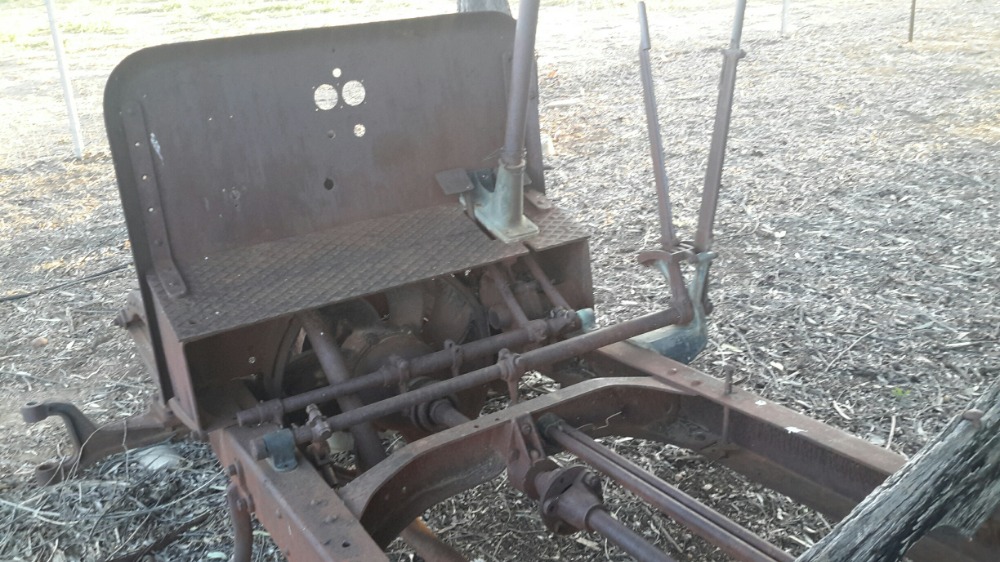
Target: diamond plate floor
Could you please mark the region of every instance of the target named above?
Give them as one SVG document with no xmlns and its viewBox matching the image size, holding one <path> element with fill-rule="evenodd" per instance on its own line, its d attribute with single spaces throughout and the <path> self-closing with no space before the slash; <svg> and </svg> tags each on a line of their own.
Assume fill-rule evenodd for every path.
<svg viewBox="0 0 1000 562">
<path fill-rule="evenodd" d="M 488 237 L 459 208 L 441 206 L 350 224 L 324 232 L 270 242 L 217 254 L 197 263 L 178 265 L 190 292 L 175 300 L 166 295 L 155 274 L 149 276 L 150 285 L 180 341 L 189 341 L 358 296 L 371 294 L 409 283 L 529 253 L 521 243 L 506 244 Z"/>
</svg>

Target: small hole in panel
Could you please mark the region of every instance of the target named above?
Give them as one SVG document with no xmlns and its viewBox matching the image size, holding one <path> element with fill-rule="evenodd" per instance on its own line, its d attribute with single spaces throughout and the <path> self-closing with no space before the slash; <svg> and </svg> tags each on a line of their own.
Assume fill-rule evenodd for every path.
<svg viewBox="0 0 1000 562">
<path fill-rule="evenodd" d="M 353 130 L 355 136 L 359 138 L 363 137 L 366 133 L 366 129 L 364 125 L 362 124 L 356 124 Z"/>
<path fill-rule="evenodd" d="M 331 129 L 332 130 L 328 130 L 326 134 L 327 134 L 328 138 L 333 139 L 337 136 L 336 135 L 335 131 Z"/>
<path fill-rule="evenodd" d="M 341 94 L 345 103 L 351 106 L 356 106 L 364 102 L 366 95 L 366 91 L 364 85 L 359 81 L 353 80 L 345 83 L 342 89 Z"/>
<path fill-rule="evenodd" d="M 335 186 L 335 185 L 334 181 L 330 178 L 326 178 L 323 184 L 324 188 L 327 190 L 332 190 Z"/>
<path fill-rule="evenodd" d="M 340 78 L 342 74 L 342 70 L 339 68 L 334 68 L 332 71 L 332 76 L 335 78 Z"/>
<path fill-rule="evenodd" d="M 343 547 L 341 548 L 348 548 L 351 546 L 349 541 L 344 541 L 341 546 Z"/>
<path fill-rule="evenodd" d="M 155 210 L 154 207 L 150 207 L 146 210 L 150 213 L 154 213 Z"/>
<path fill-rule="evenodd" d="M 332 85 L 326 84 L 322 84 L 315 89 L 314 94 L 314 101 L 318 109 L 323 110 L 329 110 L 333 108 L 337 105 L 338 97 L 336 90 Z"/>
</svg>

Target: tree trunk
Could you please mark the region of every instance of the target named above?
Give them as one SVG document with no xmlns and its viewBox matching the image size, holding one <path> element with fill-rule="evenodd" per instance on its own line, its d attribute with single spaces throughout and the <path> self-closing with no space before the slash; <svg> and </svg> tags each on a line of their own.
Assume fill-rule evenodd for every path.
<svg viewBox="0 0 1000 562">
<path fill-rule="evenodd" d="M 915 456 L 867 497 L 823 539 L 798 558 L 796 562 L 897 562 L 922 536 L 936 528 L 935 537 L 951 538 L 951 544 L 962 544 L 960 537 L 973 537 L 1000 505 L 1000 378 L 991 384 L 972 408 L 961 414 Z M 981 550 L 984 554 L 980 555 L 970 552 L 973 557 L 986 556 L 985 560 L 1000 560 L 1000 550 L 989 550 L 967 542 L 970 551 Z M 996 543 L 997 537 L 987 537 L 985 532 L 980 532 L 980 539 L 993 541 L 992 549 L 1000 549 Z"/>
<path fill-rule="evenodd" d="M 510 17 L 511 13 L 507 0 L 457 0 L 457 8 L 459 12 L 492 11 L 502 12 Z"/>
</svg>

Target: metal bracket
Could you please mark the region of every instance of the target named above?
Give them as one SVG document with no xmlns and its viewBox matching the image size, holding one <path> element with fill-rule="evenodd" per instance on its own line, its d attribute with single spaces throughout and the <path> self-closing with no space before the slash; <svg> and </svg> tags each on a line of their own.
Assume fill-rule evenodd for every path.
<svg viewBox="0 0 1000 562">
<path fill-rule="evenodd" d="M 133 102 L 126 105 L 122 117 L 122 122 L 131 157 L 135 183 L 143 211 L 142 215 L 150 250 L 156 273 L 165 292 L 172 298 L 177 298 L 186 294 L 188 289 L 175 263 L 171 249 L 152 155 L 155 151 L 159 156 L 159 146 L 154 134 L 148 132 L 142 108 L 138 103 Z"/>
<path fill-rule="evenodd" d="M 514 166 L 500 165 L 497 169 L 494 184 L 491 186 L 482 182 L 480 176 L 476 175 L 475 188 L 471 194 L 473 199 L 473 212 L 475 217 L 490 233 L 503 242 L 508 243 L 519 241 L 539 234 L 539 227 L 524 216 L 524 193 L 525 163 L 523 159 Z"/>
<path fill-rule="evenodd" d="M 298 465 L 295 452 L 295 443 L 294 436 L 291 430 L 283 429 L 263 436 L 262 440 L 266 455 L 272 467 L 279 472 L 285 472 L 296 469 Z"/>
<path fill-rule="evenodd" d="M 536 486 L 536 475 L 558 469 L 558 465 L 547 457 L 544 447 L 544 443 L 533 419 L 528 413 L 514 418 L 510 421 L 510 440 L 507 453 L 507 464 L 508 478 L 511 485 L 533 498 L 540 498 L 540 493 Z"/>
<path fill-rule="evenodd" d="M 693 360 L 704 348 L 707 343 L 707 332 L 705 295 L 710 264 L 714 257 L 714 253 L 706 252 L 696 255 L 695 276 L 688 291 L 693 313 L 692 320 L 685 325 L 669 326 L 629 339 L 628 342 L 639 347 L 651 350 L 661 355 L 686 364 Z M 665 263 L 657 259 L 655 264 L 667 279 L 668 283 L 672 282 Z"/>
<path fill-rule="evenodd" d="M 131 417 L 116 423 L 98 427 L 73 404 L 62 402 L 29 402 L 19 410 L 23 420 L 29 424 L 37 423 L 54 415 L 62 418 L 74 449 L 70 455 L 37 465 L 35 471 L 36 482 L 40 485 L 55 484 L 71 476 L 79 469 L 89 465 L 107 456 L 124 450 L 146 446 L 171 438 L 184 430 L 179 421 L 171 411 L 155 400 L 147 413 Z"/>
</svg>

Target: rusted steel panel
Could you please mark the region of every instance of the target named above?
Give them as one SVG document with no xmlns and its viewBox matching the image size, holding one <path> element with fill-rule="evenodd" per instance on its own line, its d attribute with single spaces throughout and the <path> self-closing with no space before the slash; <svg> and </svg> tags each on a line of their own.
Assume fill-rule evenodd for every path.
<svg viewBox="0 0 1000 562">
<path fill-rule="evenodd" d="M 899 468 L 904 461 L 901 456 L 741 389 L 733 388 L 731 394 L 726 394 L 724 381 L 704 374 L 688 366 L 626 343 L 619 343 L 602 349 L 591 355 L 599 364 L 615 369 L 608 361 L 618 364 L 620 369 L 631 369 L 638 374 L 648 374 L 675 388 L 703 397 L 705 401 L 691 406 L 685 415 L 721 436 L 722 432 L 723 407 L 729 407 L 731 414 L 730 438 L 733 444 L 767 458 L 778 465 L 857 503 L 889 474 Z M 781 491 L 807 504 L 816 504 L 812 499 L 790 489 Z M 813 506 L 834 516 L 842 516 L 841 506 Z"/>
<path fill-rule="evenodd" d="M 188 341 L 354 297 L 376 293 L 394 287 L 527 253 L 522 244 L 505 244 L 489 238 L 456 206 L 436 206 L 337 227 L 326 231 L 230 250 L 181 267 L 189 289 L 189 296 L 171 299 L 157 279 L 150 277 L 150 283 L 179 340 Z"/>
<path fill-rule="evenodd" d="M 243 493 L 255 517 L 263 524 L 286 557 L 297 562 L 317 562 L 342 561 L 374 562 L 388 559 L 346 507 L 343 502 L 310 465 L 301 462 L 296 469 L 286 472 L 275 471 L 266 463 L 257 462 L 249 455 L 248 442 L 269 430 L 264 428 L 230 428 L 214 432 L 210 435 L 213 447 L 227 471 Z"/>
</svg>

